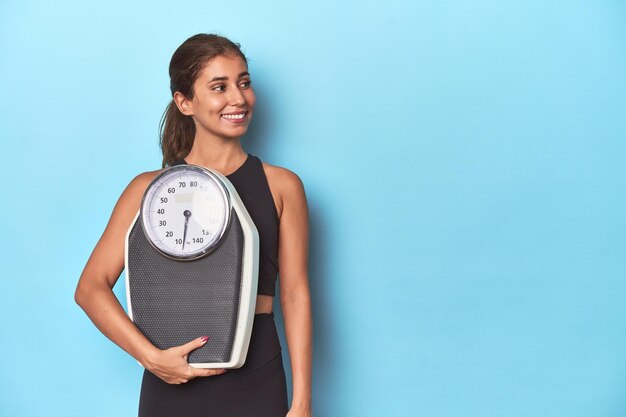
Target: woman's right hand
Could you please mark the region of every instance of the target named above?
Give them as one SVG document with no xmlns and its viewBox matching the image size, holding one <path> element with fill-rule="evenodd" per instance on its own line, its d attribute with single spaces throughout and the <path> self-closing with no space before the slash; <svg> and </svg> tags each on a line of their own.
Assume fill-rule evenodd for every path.
<svg viewBox="0 0 626 417">
<path fill-rule="evenodd" d="M 163 350 L 158 350 L 157 353 L 143 364 L 146 369 L 164 381 L 170 384 L 180 384 L 185 383 L 196 377 L 202 377 L 218 375 L 225 373 L 227 369 L 205 369 L 195 368 L 189 365 L 187 361 L 189 353 L 207 343 L 208 337 L 204 336 L 193 340 L 183 345 L 178 346 Z"/>
</svg>

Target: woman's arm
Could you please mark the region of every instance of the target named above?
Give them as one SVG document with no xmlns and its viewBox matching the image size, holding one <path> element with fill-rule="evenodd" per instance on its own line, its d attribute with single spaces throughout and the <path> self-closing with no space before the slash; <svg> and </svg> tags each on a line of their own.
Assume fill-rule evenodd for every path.
<svg viewBox="0 0 626 417">
<path fill-rule="evenodd" d="M 75 300 L 102 333 L 136 359 L 147 369 L 169 383 L 183 383 L 197 376 L 207 376 L 223 373 L 223 370 L 213 370 L 197 369 L 189 366 L 186 360 L 188 353 L 207 342 L 200 337 L 184 345 L 165 350 L 157 349 L 138 329 L 128 317 L 112 290 L 124 267 L 125 235 L 139 208 L 142 196 L 150 181 L 159 171 L 141 174 L 133 179 L 119 198 L 104 232 L 93 251 L 80 277 L 75 294 Z"/>
<path fill-rule="evenodd" d="M 281 183 L 281 189 L 282 211 L 280 219 L 279 236 L 279 253 L 280 297 L 292 370 L 293 392 L 291 408 L 289 416 L 308 416 L 312 415 L 311 408 L 312 341 L 312 321 L 310 295 L 308 283 L 308 209 L 303 185 L 300 179 L 292 172 L 285 170 Z"/>
</svg>

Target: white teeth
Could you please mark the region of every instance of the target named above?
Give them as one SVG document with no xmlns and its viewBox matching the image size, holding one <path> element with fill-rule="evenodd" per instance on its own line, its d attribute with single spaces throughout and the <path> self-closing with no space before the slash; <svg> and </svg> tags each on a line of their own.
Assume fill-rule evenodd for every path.
<svg viewBox="0 0 626 417">
<path fill-rule="evenodd" d="M 243 113 L 239 114 L 226 114 L 222 115 L 223 118 L 228 119 L 234 119 L 239 120 L 244 118 L 246 114 L 247 113 Z"/>
</svg>

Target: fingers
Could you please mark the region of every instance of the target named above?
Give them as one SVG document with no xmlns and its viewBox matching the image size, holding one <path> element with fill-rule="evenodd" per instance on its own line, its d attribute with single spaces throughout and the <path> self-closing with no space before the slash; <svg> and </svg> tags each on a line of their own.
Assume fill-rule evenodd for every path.
<svg viewBox="0 0 626 417">
<path fill-rule="evenodd" d="M 227 369 L 204 369 L 196 368 L 188 366 L 185 371 L 176 375 L 170 375 L 166 376 L 156 375 L 169 384 L 184 384 L 197 377 L 204 377 L 215 376 L 220 375 L 227 372 Z"/>
<path fill-rule="evenodd" d="M 189 367 L 186 372 L 184 376 L 166 377 L 160 377 L 169 384 L 175 384 L 177 385 L 184 384 L 197 377 L 207 377 L 220 375 L 228 371 L 225 369 L 204 369 Z"/>
<path fill-rule="evenodd" d="M 207 336 L 203 336 L 198 338 L 197 338 L 185 344 L 178 347 L 183 355 L 187 355 L 188 354 L 192 351 L 201 347 L 205 345 L 209 339 L 209 337 Z"/>
<path fill-rule="evenodd" d="M 203 377 L 219 375 L 225 373 L 226 369 L 218 368 L 220 369 L 204 369 L 191 367 L 186 363 L 185 370 L 179 369 L 178 372 L 182 372 L 172 378 L 163 379 L 167 382 L 176 384 L 185 383 L 196 377 Z M 200 348 L 206 344 L 209 339 L 209 336 L 202 336 L 182 345 L 168 349 L 170 352 L 176 355 L 180 355 L 186 362 L 189 353 L 196 349 Z"/>
<path fill-rule="evenodd" d="M 224 369 L 209 369 L 193 368 L 192 366 L 192 375 L 195 377 L 203 377 L 219 375 L 224 373 L 228 370 Z"/>
</svg>

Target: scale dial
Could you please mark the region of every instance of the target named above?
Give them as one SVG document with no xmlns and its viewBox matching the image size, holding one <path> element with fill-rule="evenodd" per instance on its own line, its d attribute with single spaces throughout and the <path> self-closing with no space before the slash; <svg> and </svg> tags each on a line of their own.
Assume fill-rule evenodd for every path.
<svg viewBox="0 0 626 417">
<path fill-rule="evenodd" d="M 181 260 L 191 260 L 206 255 L 216 248 L 226 231 L 230 221 L 231 205 L 230 196 L 220 177 L 208 169 L 194 165 L 177 165 L 167 169 L 153 179 L 143 196 L 140 214 L 144 231 L 148 240 L 155 248 L 168 257 Z"/>
</svg>

